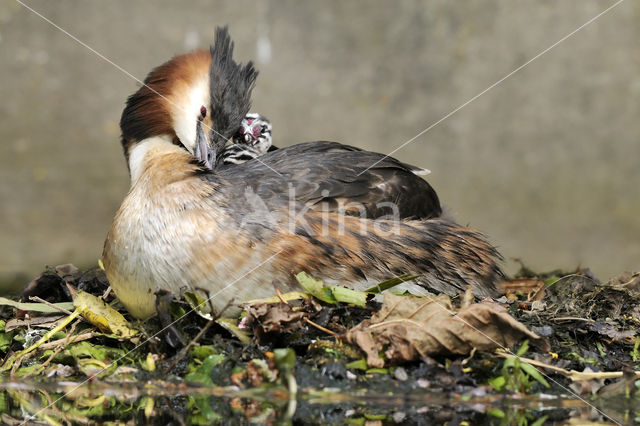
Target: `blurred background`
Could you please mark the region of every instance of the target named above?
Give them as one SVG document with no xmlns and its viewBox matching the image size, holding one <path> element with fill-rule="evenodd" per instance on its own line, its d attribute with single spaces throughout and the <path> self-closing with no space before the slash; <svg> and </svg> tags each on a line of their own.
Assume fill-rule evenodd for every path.
<svg viewBox="0 0 640 426">
<path fill-rule="evenodd" d="M 260 71 L 252 108 L 273 120 L 275 144 L 282 146 L 309 140 L 334 140 L 385 153 L 389 153 L 615 3 L 601 0 L 452 2 L 447 0 L 345 1 L 74 1 L 25 0 L 23 2 L 139 79 L 175 54 L 211 44 L 215 25 L 229 24 L 239 60 L 255 60 Z M 482 229 L 505 255 L 507 271 L 517 271 L 517 257 L 536 270 L 588 267 L 603 280 L 625 270 L 640 270 L 640 3 L 627 0 L 392 155 L 401 160 L 431 169 L 430 180 L 449 212 L 461 222 Z M 46 266 L 70 262 L 82 268 L 97 264 L 108 227 L 128 187 L 128 174 L 119 142 L 119 119 L 125 100 L 139 85 L 130 77 L 15 1 L 0 2 L 0 293 L 25 284 Z"/>
</svg>

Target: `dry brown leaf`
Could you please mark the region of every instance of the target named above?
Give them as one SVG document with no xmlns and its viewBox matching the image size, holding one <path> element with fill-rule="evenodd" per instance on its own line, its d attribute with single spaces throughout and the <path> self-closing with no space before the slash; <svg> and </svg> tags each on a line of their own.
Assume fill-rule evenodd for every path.
<svg viewBox="0 0 640 426">
<path fill-rule="evenodd" d="M 247 313 L 247 326 L 254 329 L 255 334 L 267 334 L 273 332 L 279 333 L 284 332 L 291 332 L 302 328 L 303 324 L 302 319 L 306 313 L 299 311 L 294 311 L 291 305 L 283 303 L 258 303 L 251 305 L 246 305 L 245 309 Z"/>
<path fill-rule="evenodd" d="M 630 273 L 631 272 L 626 272 L 615 277 L 611 278 L 607 284 L 608 285 L 625 289 L 636 293 L 640 293 L 640 272 Z"/>
<path fill-rule="evenodd" d="M 385 363 L 395 364 L 412 360 L 422 356 L 441 354 L 447 355 L 451 354 L 466 355 L 474 348 L 481 350 L 493 350 L 500 347 L 510 347 L 525 338 L 536 340 L 540 338 L 508 314 L 505 308 L 496 303 L 485 301 L 471 305 L 458 311 L 452 306 L 451 301 L 447 295 L 421 297 L 386 294 L 382 308 L 370 320 L 366 320 L 350 330 L 343 336 L 344 340 L 360 347 L 367 354 L 367 363 L 373 367 L 383 367 Z M 384 352 L 384 359 L 379 356 L 380 352 Z"/>
<path fill-rule="evenodd" d="M 601 335 L 606 336 L 613 341 L 617 341 L 622 340 L 629 337 L 634 337 L 637 333 L 637 331 L 632 329 L 620 330 L 617 321 L 612 324 L 598 320 L 590 324 L 589 327 Z"/>
<path fill-rule="evenodd" d="M 5 326 L 5 333 L 21 327 L 29 327 L 52 328 L 56 326 L 59 320 L 65 317 L 65 315 L 54 315 L 52 316 L 48 316 L 38 317 L 26 319 L 21 319 L 15 318 L 8 321 Z"/>
</svg>

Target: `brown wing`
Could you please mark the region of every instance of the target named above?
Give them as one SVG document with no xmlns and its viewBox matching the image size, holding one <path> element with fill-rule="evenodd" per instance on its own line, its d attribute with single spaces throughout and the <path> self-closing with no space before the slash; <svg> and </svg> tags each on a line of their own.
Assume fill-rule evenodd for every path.
<svg viewBox="0 0 640 426">
<path fill-rule="evenodd" d="M 337 210 L 341 206 L 347 206 L 353 214 L 361 215 L 360 207 L 368 218 L 377 218 L 394 213 L 392 205 L 396 206 L 400 218 L 429 218 L 441 216 L 442 211 L 437 194 L 427 182 L 412 171 L 421 170 L 384 155 L 333 142 L 306 142 L 276 150 L 242 164 L 223 167 L 214 172 L 215 179 L 226 179 L 233 185 L 222 185 L 225 191 L 237 191 L 237 194 L 229 194 L 232 199 L 242 198 L 247 186 L 270 208 L 282 206 L 290 197 L 315 209 Z"/>
</svg>

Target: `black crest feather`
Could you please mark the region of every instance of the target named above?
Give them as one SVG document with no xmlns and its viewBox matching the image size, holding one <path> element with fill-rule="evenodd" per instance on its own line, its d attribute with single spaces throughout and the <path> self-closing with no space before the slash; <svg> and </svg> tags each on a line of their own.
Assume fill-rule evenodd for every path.
<svg viewBox="0 0 640 426">
<path fill-rule="evenodd" d="M 220 154 L 224 145 L 238 129 L 244 116 L 249 112 L 251 105 L 251 94 L 258 72 L 251 61 L 244 65 L 236 63 L 233 59 L 234 44 L 231 40 L 227 27 L 216 27 L 214 44 L 211 48 L 212 61 L 210 71 L 211 118 L 213 123 L 214 131 L 212 138 L 213 145 Z"/>
</svg>

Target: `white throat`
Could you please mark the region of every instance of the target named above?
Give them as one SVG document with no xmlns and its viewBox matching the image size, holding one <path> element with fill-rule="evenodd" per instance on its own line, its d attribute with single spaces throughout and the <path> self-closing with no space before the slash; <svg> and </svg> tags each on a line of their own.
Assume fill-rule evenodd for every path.
<svg viewBox="0 0 640 426">
<path fill-rule="evenodd" d="M 131 185 L 133 185 L 143 173 L 146 167 L 146 161 L 149 151 L 160 146 L 164 146 L 167 144 L 173 145 L 171 137 L 167 135 L 163 135 L 161 136 L 156 136 L 142 140 L 134 145 L 129 154 L 129 167 L 131 178 Z"/>
</svg>

